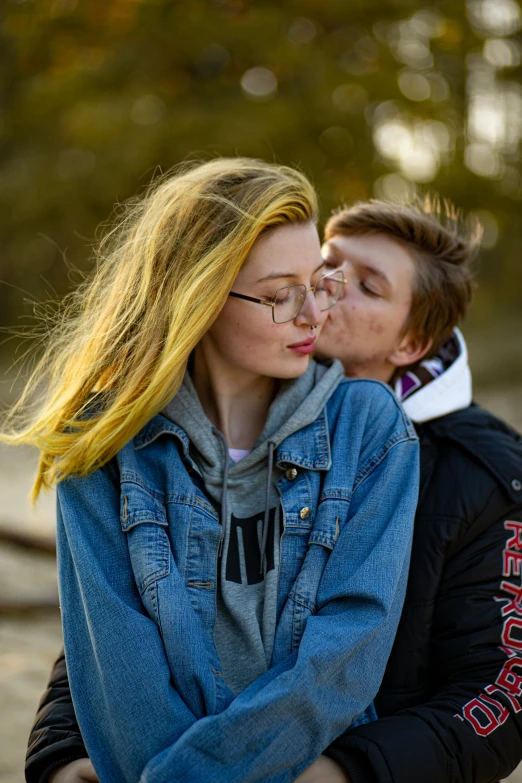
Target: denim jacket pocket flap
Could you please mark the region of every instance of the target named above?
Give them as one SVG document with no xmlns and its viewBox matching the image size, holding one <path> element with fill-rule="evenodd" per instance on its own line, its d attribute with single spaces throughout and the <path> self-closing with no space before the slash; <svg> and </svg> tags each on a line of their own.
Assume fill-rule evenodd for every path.
<svg viewBox="0 0 522 783">
<path fill-rule="evenodd" d="M 133 573 L 139 591 L 142 595 L 149 586 L 161 578 L 168 575 L 170 571 L 170 543 L 166 528 L 168 523 L 165 508 L 151 496 L 142 497 L 147 493 L 129 491 L 127 494 L 124 488 L 122 492 L 120 517 L 122 529 L 126 536 Z"/>
<path fill-rule="evenodd" d="M 315 523 L 309 538 L 309 544 L 318 544 L 331 550 L 333 549 L 340 533 L 342 521 L 341 520 L 345 518 L 347 513 L 346 502 L 340 503 L 334 500 L 325 500 L 319 504 Z"/>
<path fill-rule="evenodd" d="M 137 525 L 145 523 L 152 523 L 167 527 L 168 523 L 165 506 L 149 494 L 140 489 L 136 491 L 134 487 L 130 488 L 122 486 L 121 502 L 120 507 L 120 520 L 122 529 L 125 533 Z"/>
<path fill-rule="evenodd" d="M 335 544 L 336 537 L 334 532 L 332 533 L 327 532 L 323 531 L 312 531 L 308 541 L 309 545 L 312 544 L 318 544 L 332 550 Z"/>
</svg>

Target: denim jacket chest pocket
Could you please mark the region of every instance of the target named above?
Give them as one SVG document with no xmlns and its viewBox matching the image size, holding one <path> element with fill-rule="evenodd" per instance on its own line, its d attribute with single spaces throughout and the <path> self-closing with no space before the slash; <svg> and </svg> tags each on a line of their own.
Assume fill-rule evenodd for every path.
<svg viewBox="0 0 522 783">
<path fill-rule="evenodd" d="M 170 573 L 170 544 L 166 529 L 168 524 L 165 506 L 138 483 L 125 480 L 121 484 L 120 519 L 122 531 L 126 535 L 130 558 L 135 581 L 147 609 L 151 610 L 146 599 L 148 590 L 160 579 Z"/>
</svg>

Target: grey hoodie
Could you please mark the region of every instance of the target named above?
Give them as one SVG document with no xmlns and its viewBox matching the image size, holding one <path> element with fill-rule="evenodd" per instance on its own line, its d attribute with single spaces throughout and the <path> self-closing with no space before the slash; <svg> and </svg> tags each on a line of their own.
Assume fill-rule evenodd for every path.
<svg viewBox="0 0 522 783">
<path fill-rule="evenodd" d="M 277 483 L 283 471 L 274 463 L 275 448 L 288 436 L 310 424 L 318 417 L 343 376 L 342 366 L 337 360 L 327 365 L 311 361 L 306 372 L 298 379 L 282 382 L 278 394 L 270 407 L 266 423 L 251 453 L 236 463 L 229 457 L 227 441 L 205 416 L 188 372 L 175 397 L 166 406 L 162 413 L 187 432 L 191 446 L 191 455 L 200 469 L 207 495 L 220 510 L 221 522 L 221 551 L 214 641 L 221 660 L 224 679 L 235 695 L 239 693 L 269 668 L 275 631 L 277 590 L 279 573 L 279 547 L 282 524 Z"/>
</svg>

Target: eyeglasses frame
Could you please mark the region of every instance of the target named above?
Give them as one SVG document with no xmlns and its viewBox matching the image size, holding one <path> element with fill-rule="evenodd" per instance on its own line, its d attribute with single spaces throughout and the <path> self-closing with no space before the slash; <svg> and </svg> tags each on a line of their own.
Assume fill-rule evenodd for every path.
<svg viewBox="0 0 522 783">
<path fill-rule="evenodd" d="M 317 287 L 323 279 L 339 274 L 343 275 L 343 279 L 336 281 L 343 284 L 347 283 L 341 270 L 334 270 L 334 271 L 322 276 L 315 285 L 308 288 L 305 287 L 305 291 L 302 303 L 298 311 L 292 318 L 282 322 L 275 322 L 274 309 L 277 303 L 276 301 L 269 301 L 230 291 L 228 295 L 244 300 L 269 306 L 272 308 L 272 314 L 273 322 L 277 324 L 290 322 L 295 319 L 302 309 L 306 300 L 306 297 L 309 291 L 314 291 L 314 296 Z M 304 284 L 294 284 L 289 286 L 283 286 L 277 289 L 274 296 L 276 300 L 279 291 L 287 288 L 304 286 Z M 324 312 L 334 306 L 338 300 L 337 298 L 334 303 L 324 310 L 320 312 Z"/>
</svg>

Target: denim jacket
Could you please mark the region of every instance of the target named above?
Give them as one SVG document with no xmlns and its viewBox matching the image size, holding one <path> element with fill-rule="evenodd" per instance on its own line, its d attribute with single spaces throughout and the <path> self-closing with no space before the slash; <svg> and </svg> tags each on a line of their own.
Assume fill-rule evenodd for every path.
<svg viewBox="0 0 522 783">
<path fill-rule="evenodd" d="M 405 590 L 418 488 L 418 447 L 415 432 L 390 389 L 377 381 L 342 381 L 314 422 L 285 439 L 277 448 L 276 463 L 286 471 L 278 482 L 284 527 L 281 543 L 276 630 L 270 669 L 234 698 L 223 678 L 213 638 L 220 529 L 218 514 L 206 496 L 196 464 L 191 459 L 186 432 L 159 413 L 107 464 L 84 478 L 71 476 L 58 484 L 57 529 L 59 580 L 66 656 L 73 701 L 84 741 L 101 783 L 248 783 L 256 781 L 291 782 L 370 705 L 379 687 L 398 624 Z"/>
</svg>

